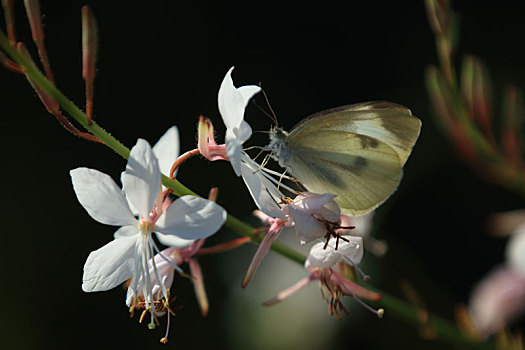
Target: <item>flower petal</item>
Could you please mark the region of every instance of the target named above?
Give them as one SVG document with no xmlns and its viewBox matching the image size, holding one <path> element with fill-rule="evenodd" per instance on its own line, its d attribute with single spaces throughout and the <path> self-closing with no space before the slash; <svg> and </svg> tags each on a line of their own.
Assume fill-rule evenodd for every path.
<svg viewBox="0 0 525 350">
<path fill-rule="evenodd" d="M 314 276 L 310 275 L 310 276 L 304 278 L 299 281 L 292 286 L 284 290 L 277 294 L 277 296 L 263 303 L 263 306 L 269 306 L 273 305 L 282 301 L 286 298 L 294 294 L 306 286 L 315 279 Z"/>
<path fill-rule="evenodd" d="M 169 176 L 170 171 L 173 164 L 179 156 L 179 134 L 177 126 L 172 126 L 158 141 L 153 148 L 153 152 L 157 158 L 160 170 L 164 175 Z"/>
<path fill-rule="evenodd" d="M 295 198 L 292 205 L 294 205 L 305 210 L 307 213 L 321 217 L 326 220 L 334 222 L 339 222 L 341 213 L 338 204 L 333 200 L 337 195 L 328 193 L 320 194 L 308 192 L 305 192 Z"/>
<path fill-rule="evenodd" d="M 82 289 L 86 292 L 105 291 L 113 288 L 130 278 L 132 275 L 133 264 L 135 253 L 135 246 L 137 239 L 136 235 L 113 240 L 101 248 L 90 253 L 85 264 L 84 269 Z"/>
<path fill-rule="evenodd" d="M 236 136 L 238 140 L 242 143 L 249 139 L 252 134 L 252 129 L 249 124 L 245 121 L 243 120 L 240 125 L 238 129 L 235 129 Z"/>
<path fill-rule="evenodd" d="M 319 268 L 330 268 L 341 260 L 341 255 L 335 250 L 329 246 L 324 250 L 325 242 L 319 242 L 312 247 L 305 263 L 305 267 L 308 269 Z"/>
<path fill-rule="evenodd" d="M 238 88 L 237 89 L 237 90 L 242 96 L 245 103 L 244 107 L 245 109 L 250 99 L 256 94 L 262 90 L 259 86 L 252 85 L 248 85 L 246 86 L 242 86 Z"/>
<path fill-rule="evenodd" d="M 123 184 L 123 190 L 129 202 L 131 207 L 135 208 L 142 217 L 148 218 L 153 208 L 157 196 L 161 187 L 161 176 L 157 160 L 152 151 L 151 147 L 147 141 L 139 139 L 136 144 L 131 150 L 126 168 L 126 170 L 122 173 L 121 180 Z"/>
<path fill-rule="evenodd" d="M 259 165 L 249 157 L 243 154 L 241 166 L 241 171 L 242 177 L 257 207 L 264 213 L 269 216 L 285 220 L 286 218 L 277 202 L 281 200 L 284 196 L 267 178 L 265 178 Z"/>
<path fill-rule="evenodd" d="M 487 336 L 500 331 L 525 311 L 525 280 L 524 276 L 513 269 L 506 266 L 497 266 L 475 286 L 470 298 L 469 307 L 474 322 L 478 329 Z"/>
<path fill-rule="evenodd" d="M 230 129 L 238 128 L 243 120 L 245 107 L 246 103 L 243 96 L 234 85 L 231 76 L 234 67 L 231 67 L 229 71 L 226 74 L 220 87 L 218 95 L 218 105 L 219 111 L 227 128 Z"/>
<path fill-rule="evenodd" d="M 159 241 L 164 245 L 170 247 L 181 248 L 185 248 L 191 245 L 194 241 L 194 240 L 189 239 L 191 240 L 181 238 L 177 236 L 171 234 L 167 235 L 163 234 L 157 232 L 156 234 Z"/>
<path fill-rule="evenodd" d="M 139 229 L 137 225 L 127 225 L 129 226 L 124 226 L 117 230 L 114 234 L 114 238 L 117 239 L 133 236 L 139 232 Z"/>
<path fill-rule="evenodd" d="M 225 210 L 214 202 L 194 196 L 189 195 L 181 197 L 174 201 L 162 215 L 156 223 L 154 231 L 164 234 L 172 234 L 180 237 L 184 239 L 198 239 L 208 237 L 218 231 L 226 219 L 226 214 Z"/>
<path fill-rule="evenodd" d="M 236 137 L 232 129 L 227 129 L 225 140 L 226 148 L 226 154 L 237 176 L 241 175 L 240 169 L 241 157 L 243 152 L 242 149 L 243 149 L 241 141 Z"/>
<path fill-rule="evenodd" d="M 204 284 L 203 276 L 202 271 L 199 264 L 196 260 L 192 259 L 188 259 L 188 262 L 190 269 L 196 297 L 198 303 L 201 310 L 201 314 L 203 317 L 207 316 L 209 308 L 209 304 Z"/>
<path fill-rule="evenodd" d="M 372 301 L 377 301 L 381 300 L 382 296 L 381 294 L 371 291 L 344 277 L 335 271 L 332 270 L 330 274 L 330 278 L 335 284 L 340 286 L 342 291 L 344 295 L 353 296 L 355 297 Z"/>
<path fill-rule="evenodd" d="M 297 234 L 301 244 L 304 244 L 311 241 L 315 239 L 324 237 L 326 233 L 326 229 L 315 219 L 310 215 L 304 211 L 298 209 L 291 205 L 288 205 L 283 208 L 284 212 L 289 215 L 295 226 Z"/>
<path fill-rule="evenodd" d="M 255 254 L 252 259 L 241 285 L 243 289 L 246 288 L 253 278 L 260 264 L 268 252 L 272 245 L 279 235 L 281 231 L 282 227 L 276 231 L 268 231 L 259 246 Z"/>
<path fill-rule="evenodd" d="M 341 217 L 341 226 L 356 226 L 351 232 L 352 235 L 357 236 L 367 236 L 371 233 L 373 226 L 373 219 L 375 211 L 368 212 L 369 213 L 357 216 L 353 216 L 343 215 Z M 348 230 L 342 229 L 345 232 L 349 232 Z"/>
<path fill-rule="evenodd" d="M 336 251 L 333 240 L 327 246 L 324 250 L 325 242 L 319 242 L 312 247 L 305 263 L 305 267 L 309 269 L 314 268 L 329 268 L 337 263 L 342 261 L 352 265 L 356 265 L 360 263 L 362 259 L 364 251 L 363 246 L 363 241 L 361 237 L 347 236 L 343 237 L 349 241 L 347 242 L 339 239 L 338 249 Z"/>
<path fill-rule="evenodd" d="M 512 267 L 518 272 L 525 276 L 525 225 L 521 225 L 511 237 L 508 243 L 507 242 L 506 255 L 507 259 Z"/>
<path fill-rule="evenodd" d="M 74 190 L 78 199 L 81 204 L 92 218 L 101 223 L 110 225 L 121 226 L 136 224 L 136 221 L 121 190 L 111 178 L 111 177 L 103 173 L 93 169 L 83 168 L 78 168 L 70 171 Z"/>
<path fill-rule="evenodd" d="M 231 129 L 227 129 L 226 134 L 225 140 L 226 148 L 226 153 L 235 172 L 237 176 L 241 176 L 240 169 L 241 158 L 244 158 L 244 154 L 242 144 L 252 135 L 252 130 L 248 123 L 243 120 L 239 128 Z"/>
<path fill-rule="evenodd" d="M 354 236 L 342 236 L 349 241 L 348 242 L 341 240 L 339 242 L 337 251 L 340 255 L 344 261 L 352 265 L 356 265 L 360 263 L 362 259 L 364 252 L 364 248 L 363 241 L 362 237 Z"/>
</svg>

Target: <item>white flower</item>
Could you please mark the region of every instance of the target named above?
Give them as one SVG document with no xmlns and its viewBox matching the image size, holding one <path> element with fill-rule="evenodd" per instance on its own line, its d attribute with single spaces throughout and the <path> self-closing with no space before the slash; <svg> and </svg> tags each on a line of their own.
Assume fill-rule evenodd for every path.
<svg viewBox="0 0 525 350">
<path fill-rule="evenodd" d="M 253 96 L 260 91 L 260 87 L 252 85 L 235 88 L 231 76 L 233 66 L 227 73 L 221 85 L 218 96 L 219 111 L 227 128 L 225 140 L 226 154 L 237 176 L 242 176 L 258 208 L 267 215 L 276 218 L 285 219 L 285 215 L 278 204 L 284 196 L 271 181 L 276 181 L 265 172 L 268 171 L 251 159 L 242 149 L 242 145 L 251 135 L 252 131 L 250 126 L 243 119 L 246 105 Z M 199 135 L 199 149 L 209 160 L 224 159 L 216 152 L 209 155 L 208 148 L 215 150 L 221 147 L 216 145 L 213 139 L 213 128 L 210 122 L 206 121 L 207 128 L 201 127 L 202 131 Z M 207 144 L 211 139 L 211 146 Z"/>
<path fill-rule="evenodd" d="M 304 244 L 318 238 L 324 237 L 328 239 L 332 236 L 336 236 L 336 230 L 340 228 L 340 220 L 341 212 L 339 206 L 333 199 L 337 196 L 333 194 L 319 194 L 307 192 L 303 192 L 296 197 L 292 202 L 283 207 L 283 211 L 290 219 L 290 224 L 294 225 L 301 244 Z"/>
<path fill-rule="evenodd" d="M 79 201 L 91 217 L 100 223 L 122 227 L 114 233 L 115 239 L 101 248 L 90 253 L 85 265 L 82 288 L 85 292 L 103 291 L 111 289 L 133 276 L 132 289 L 138 289 L 138 281 L 141 277 L 145 282 L 144 290 L 146 309 L 152 310 L 154 297 L 152 279 L 148 264 L 158 249 L 153 241 L 151 233 L 156 232 L 168 235 L 175 235 L 184 239 L 198 239 L 207 237 L 216 232 L 224 223 L 226 216 L 225 210 L 213 202 L 193 196 L 186 196 L 176 199 L 164 212 L 160 201 L 161 175 L 158 164 L 149 144 L 140 138 L 131 151 L 126 168 L 121 177 L 123 188 L 122 192 L 109 176 L 96 170 L 78 167 L 70 172 L 75 192 Z M 136 209 L 139 215 L 138 220 L 133 214 L 131 208 Z M 161 280 L 158 270 L 154 268 L 157 280 Z M 163 294 L 168 299 L 164 289 Z"/>
<path fill-rule="evenodd" d="M 342 267 L 335 265 L 339 263 L 345 263 L 357 268 L 357 264 L 361 261 L 363 254 L 363 246 L 361 237 L 346 236 L 344 241 L 340 243 L 338 249 L 329 244 L 325 247 L 326 243 L 322 242 L 316 244 L 312 247 L 305 263 L 305 266 L 310 272 L 309 276 L 304 278 L 288 288 L 277 294 L 278 295 L 262 304 L 268 306 L 278 303 L 297 292 L 313 281 L 319 281 L 323 291 L 329 295 L 329 314 L 341 318 L 341 313 L 349 313 L 341 301 L 342 296 L 352 296 L 362 305 L 367 309 L 375 314 L 379 317 L 383 317 L 384 309 L 375 310 L 363 302 L 361 298 L 373 301 L 377 301 L 381 299 L 381 295 L 365 288 L 350 280 L 345 277 L 343 271 L 337 272 L 336 269 Z"/>
<path fill-rule="evenodd" d="M 511 235 L 506 248 L 506 263 L 496 267 L 476 285 L 472 292 L 469 303 L 469 308 L 472 320 L 482 335 L 487 336 L 500 331 L 510 323 L 525 312 L 525 210 L 518 210 L 494 215 L 492 219 L 492 229 L 494 234 L 500 236 Z"/>
<path fill-rule="evenodd" d="M 363 241 L 361 237 L 347 236 L 342 237 L 347 240 L 340 242 L 337 251 L 333 245 L 329 244 L 325 247 L 325 242 L 321 242 L 317 243 L 312 247 L 305 263 L 305 267 L 308 269 L 321 268 L 330 268 L 340 262 L 343 262 L 355 266 L 361 262 L 364 252 L 363 245 Z"/>
<path fill-rule="evenodd" d="M 486 336 L 500 331 L 512 321 L 519 317 L 525 310 L 525 276 L 509 266 L 502 265 L 495 268 L 475 286 L 469 301 L 469 307 L 473 321 L 479 331 Z"/>
<path fill-rule="evenodd" d="M 249 266 L 242 283 L 244 289 L 251 281 L 256 271 L 272 245 L 284 228 L 294 227 L 301 245 L 318 238 L 323 238 L 327 241 L 313 247 L 320 246 L 322 251 L 312 258 L 318 260 L 306 263 L 313 265 L 323 262 L 323 266 L 312 266 L 326 268 L 330 267 L 337 262 L 343 259 L 349 264 L 354 265 L 360 262 L 363 254 L 362 237 L 341 236 L 340 232 L 342 227 L 340 223 L 341 214 L 338 204 L 333 200 L 336 196 L 332 194 L 318 194 L 306 192 L 300 194 L 281 209 L 272 199 L 277 195 L 272 193 L 272 188 L 278 192 L 274 185 L 263 175 L 255 175 L 263 172 L 254 173 L 248 170 L 245 177 L 244 166 L 249 163 L 243 161 L 243 177 L 256 203 L 262 212 L 254 212 L 263 221 L 270 225 Z M 330 237 L 335 237 L 335 245 L 330 244 Z M 332 265 L 326 266 L 330 261 L 335 261 Z M 311 254 L 316 253 L 313 248 Z M 275 208 L 270 205 L 275 204 Z"/>
<path fill-rule="evenodd" d="M 523 224 L 515 230 L 508 243 L 506 249 L 506 254 L 507 260 L 510 265 L 518 273 L 525 277 L 525 225 Z"/>
<path fill-rule="evenodd" d="M 234 68 L 233 66 L 227 73 L 222 82 L 218 95 L 218 105 L 219 111 L 227 128 L 225 140 L 226 146 L 226 153 L 237 176 L 241 176 L 240 163 L 241 163 L 242 145 L 252 134 L 252 130 L 248 123 L 243 120 L 246 106 L 249 101 L 254 95 L 260 91 L 260 87 L 253 85 L 244 86 L 236 88 L 230 75 Z"/>
</svg>

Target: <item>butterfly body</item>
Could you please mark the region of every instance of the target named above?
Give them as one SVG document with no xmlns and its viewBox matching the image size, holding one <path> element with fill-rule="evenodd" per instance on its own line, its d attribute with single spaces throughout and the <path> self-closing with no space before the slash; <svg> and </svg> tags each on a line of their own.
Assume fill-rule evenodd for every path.
<svg viewBox="0 0 525 350">
<path fill-rule="evenodd" d="M 288 133 L 280 128 L 274 128 L 270 133 L 270 143 L 268 147 L 272 152 L 272 156 L 310 191 L 318 193 L 332 193 L 337 195 L 336 200 L 345 214 L 360 215 L 372 210 L 381 204 L 396 190 L 402 177 L 402 169 L 419 134 L 421 123 L 407 108 L 390 102 L 370 102 L 339 107 L 315 114 L 303 120 Z"/>
<path fill-rule="evenodd" d="M 291 172 L 291 161 L 294 155 L 289 149 L 287 145 L 286 138 L 288 137 L 288 133 L 279 127 L 275 127 L 270 130 L 270 144 L 266 147 L 271 150 L 272 157 L 278 162 L 280 166 L 287 169 Z"/>
</svg>

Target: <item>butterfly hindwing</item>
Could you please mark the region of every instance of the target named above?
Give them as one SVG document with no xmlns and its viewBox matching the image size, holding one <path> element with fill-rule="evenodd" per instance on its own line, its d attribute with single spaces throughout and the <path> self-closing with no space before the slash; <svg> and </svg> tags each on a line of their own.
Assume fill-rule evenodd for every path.
<svg viewBox="0 0 525 350">
<path fill-rule="evenodd" d="M 401 178 L 402 165 L 396 150 L 382 141 L 369 136 L 338 130 L 311 129 L 307 128 L 292 138 L 288 136 L 288 148 L 294 155 L 290 169 L 293 173 L 309 191 L 320 193 L 332 193 L 337 194 L 336 200 L 345 213 L 353 215 L 363 214 L 375 208 L 387 199 L 397 187 Z"/>
</svg>

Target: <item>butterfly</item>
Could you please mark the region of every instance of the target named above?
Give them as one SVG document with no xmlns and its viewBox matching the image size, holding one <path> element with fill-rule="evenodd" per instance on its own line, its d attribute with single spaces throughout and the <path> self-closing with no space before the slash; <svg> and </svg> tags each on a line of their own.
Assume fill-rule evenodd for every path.
<svg viewBox="0 0 525 350">
<path fill-rule="evenodd" d="M 320 112 L 304 119 L 288 132 L 276 126 L 270 132 L 270 144 L 266 147 L 271 150 L 271 155 L 282 167 L 287 169 L 308 191 L 319 193 L 332 193 L 338 195 L 335 199 L 344 214 L 355 215 L 364 214 L 378 207 L 397 189 L 402 177 L 402 170 L 420 133 L 421 121 L 413 115 L 408 108 L 391 102 L 375 101 L 338 107 Z"/>
</svg>

